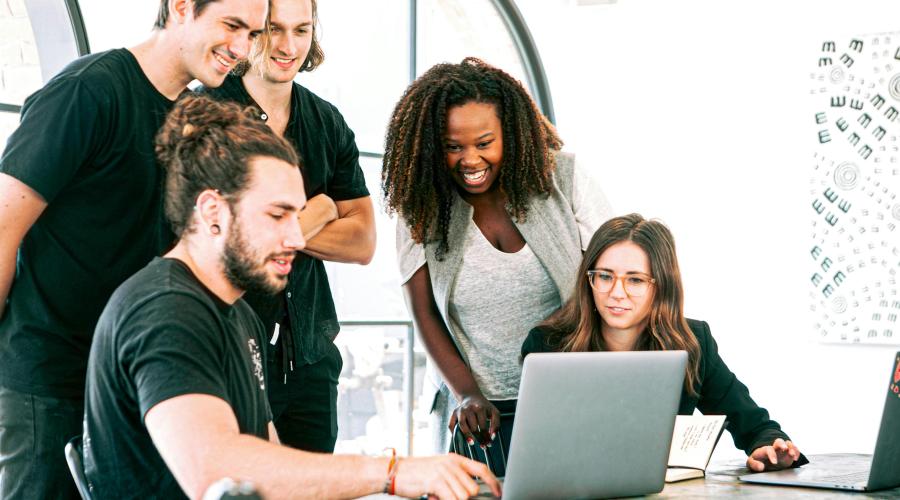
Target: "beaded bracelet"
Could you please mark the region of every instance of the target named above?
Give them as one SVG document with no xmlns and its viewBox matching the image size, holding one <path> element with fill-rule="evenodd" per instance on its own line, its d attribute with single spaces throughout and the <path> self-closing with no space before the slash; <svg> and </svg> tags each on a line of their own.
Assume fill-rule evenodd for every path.
<svg viewBox="0 0 900 500">
<path fill-rule="evenodd" d="M 388 448 L 391 452 L 391 458 L 388 467 L 388 476 L 385 482 L 383 493 L 390 495 L 395 495 L 395 485 L 397 470 L 399 462 L 395 448 Z"/>
</svg>

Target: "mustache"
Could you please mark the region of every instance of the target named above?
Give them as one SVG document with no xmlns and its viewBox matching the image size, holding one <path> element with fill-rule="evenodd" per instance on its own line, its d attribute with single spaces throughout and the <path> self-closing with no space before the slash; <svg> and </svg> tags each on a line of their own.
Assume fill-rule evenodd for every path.
<svg viewBox="0 0 900 500">
<path fill-rule="evenodd" d="M 286 260 L 292 260 L 296 255 L 295 250 L 290 252 L 286 252 L 276 253 L 270 254 L 267 258 L 267 260 L 275 260 L 279 259 Z"/>
</svg>

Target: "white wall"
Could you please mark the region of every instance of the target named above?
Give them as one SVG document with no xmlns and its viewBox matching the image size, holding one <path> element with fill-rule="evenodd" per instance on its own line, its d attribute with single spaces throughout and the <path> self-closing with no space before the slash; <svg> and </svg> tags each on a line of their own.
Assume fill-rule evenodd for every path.
<svg viewBox="0 0 900 500">
<path fill-rule="evenodd" d="M 758 0 L 751 2 L 712 0 L 618 0 L 616 4 L 578 7 L 573 0 L 517 0 L 538 44 L 551 84 L 559 129 L 568 149 L 591 165 L 618 213 L 634 211 L 664 220 L 675 233 L 685 282 L 687 315 L 709 321 L 724 359 L 805 452 L 872 452 L 892 358 L 900 346 L 873 347 L 819 343 L 809 308 L 809 265 L 812 229 L 809 184 L 817 138 L 810 97 L 811 75 L 823 40 L 900 30 L 900 2 L 889 0 Z M 726 437 L 716 456 L 738 455 Z"/>
</svg>

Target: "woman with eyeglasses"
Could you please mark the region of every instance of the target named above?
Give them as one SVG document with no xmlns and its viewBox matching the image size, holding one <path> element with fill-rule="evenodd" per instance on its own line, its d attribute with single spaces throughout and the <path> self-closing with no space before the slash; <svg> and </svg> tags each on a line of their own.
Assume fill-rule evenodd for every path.
<svg viewBox="0 0 900 500">
<path fill-rule="evenodd" d="M 497 433 L 501 415 L 514 411 L 521 371 L 519 352 L 527 332 L 566 300 L 586 242 L 597 227 L 611 215 L 606 199 L 569 154 L 559 152 L 562 144 L 553 126 L 539 111 L 521 84 L 504 71 L 471 57 L 459 63 L 435 65 L 410 85 L 394 109 L 385 142 L 382 182 L 386 208 L 400 216 L 397 225 L 398 257 L 407 304 L 428 355 L 426 386 L 434 397 L 426 402 L 432 413 L 435 452 L 449 451 L 451 430 L 457 425 L 469 444 L 489 446 Z"/>
<path fill-rule="evenodd" d="M 689 355 L 678 414 L 691 415 L 697 407 L 704 414 L 723 414 L 727 416 L 726 428 L 730 431 L 736 446 L 747 453 L 747 467 L 754 471 L 772 470 L 801 465 L 807 462 L 777 423 L 769 418 L 768 412 L 753 401 L 746 386 L 741 383 L 718 355 L 716 343 L 706 322 L 684 318 L 683 310 L 683 288 L 672 235 L 666 226 L 655 220 L 646 220 L 637 213 L 611 219 L 602 225 L 592 237 L 580 266 L 572 298 L 558 311 L 530 332 L 522 347 L 522 356 L 537 352 L 685 350 Z"/>
</svg>

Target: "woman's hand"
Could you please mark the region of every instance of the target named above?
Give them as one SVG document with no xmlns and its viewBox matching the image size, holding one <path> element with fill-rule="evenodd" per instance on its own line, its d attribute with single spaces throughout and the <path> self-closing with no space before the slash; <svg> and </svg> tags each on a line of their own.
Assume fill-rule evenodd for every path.
<svg viewBox="0 0 900 500">
<path fill-rule="evenodd" d="M 474 445 L 476 441 L 482 446 L 490 446 L 499 427 L 500 421 L 500 411 L 482 395 L 465 396 L 461 403 L 452 413 L 449 424 L 449 428 L 452 433 L 458 422 L 461 431 L 466 438 L 469 445 Z"/>
<path fill-rule="evenodd" d="M 762 446 L 754 450 L 747 458 L 747 466 L 751 471 L 760 472 L 768 470 L 777 470 L 790 467 L 800 456 L 800 451 L 792 442 L 778 438 L 769 446 Z"/>
</svg>

